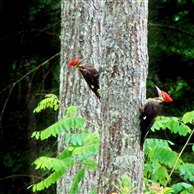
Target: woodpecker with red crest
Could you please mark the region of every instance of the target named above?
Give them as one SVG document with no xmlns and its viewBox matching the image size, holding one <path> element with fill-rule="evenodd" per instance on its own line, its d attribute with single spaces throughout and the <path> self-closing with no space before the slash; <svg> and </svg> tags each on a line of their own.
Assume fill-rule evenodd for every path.
<svg viewBox="0 0 194 194">
<path fill-rule="evenodd" d="M 78 69 L 81 73 L 83 77 L 87 83 L 89 87 L 94 93 L 98 98 L 100 101 L 100 96 L 99 91 L 100 87 L 99 86 L 99 76 L 100 76 L 99 72 L 95 69 L 93 65 L 88 63 L 83 63 L 83 62 L 85 59 L 86 58 L 82 59 L 78 59 L 78 58 L 73 60 L 67 65 L 70 67 L 74 67 Z"/>
<path fill-rule="evenodd" d="M 153 125 L 156 119 L 156 118 L 160 112 L 160 111 L 162 107 L 161 103 L 164 102 L 171 102 L 173 101 L 171 97 L 166 92 L 162 91 L 156 86 L 155 86 L 158 93 L 158 97 L 156 97 L 148 101 L 144 106 L 140 108 L 141 115 L 140 116 L 140 122 L 141 134 L 140 145 L 140 149 L 143 150 L 143 148 L 144 142 L 148 133 L 150 129 Z"/>
</svg>

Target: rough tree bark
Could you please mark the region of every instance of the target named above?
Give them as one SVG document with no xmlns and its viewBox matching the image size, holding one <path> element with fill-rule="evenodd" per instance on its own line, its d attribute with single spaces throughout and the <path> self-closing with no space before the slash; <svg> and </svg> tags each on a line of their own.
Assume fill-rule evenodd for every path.
<svg viewBox="0 0 194 194">
<path fill-rule="evenodd" d="M 100 66 L 103 70 L 102 83 L 102 94 L 101 117 L 102 121 L 101 140 L 101 144 L 99 156 L 99 170 L 98 193 L 112 193 L 115 189 L 113 185 L 118 185 L 116 178 L 120 179 L 124 175 L 128 175 L 132 182 L 136 188 L 135 192 L 139 194 L 143 192 L 143 154 L 139 148 L 139 123 L 138 119 L 139 115 L 139 107 L 145 97 L 146 84 L 148 60 L 147 49 L 147 24 L 148 2 L 144 0 L 128 1 L 122 0 L 124 1 L 106 1 L 105 8 L 104 38 L 106 43 L 102 58 L 107 61 Z"/>
<path fill-rule="evenodd" d="M 127 1 L 123 0 L 104 0 L 100 1 L 96 0 L 90 1 L 77 0 L 67 1 L 62 0 L 62 7 L 61 59 L 60 86 L 60 99 L 65 105 L 60 108 L 59 119 L 64 117 L 65 107 L 72 105 L 76 105 L 85 118 L 100 127 L 101 145 L 99 155 L 99 168 L 97 174 L 88 174 L 82 184 L 79 193 L 90 193 L 94 185 L 98 186 L 98 193 L 110 193 L 115 190 L 113 184 L 117 185 L 116 178 L 121 178 L 124 174 L 129 176 L 135 187 L 137 188 L 135 192 L 139 194 L 142 193 L 143 181 L 143 154 L 140 150 L 139 141 L 140 134 L 138 117 L 139 115 L 139 107 L 145 99 L 145 95 L 147 71 L 148 60 L 147 51 L 147 25 L 148 3 L 146 0 L 131 0 Z M 88 88 L 78 71 L 67 67 L 68 62 L 75 57 L 88 57 L 87 62 L 95 63 L 95 67 L 101 71 L 101 77 L 102 99 L 101 104 Z M 74 173 L 72 170 L 68 175 L 59 181 L 57 185 L 57 194 L 68 193 L 69 187 Z M 64 148 L 62 135 L 58 140 L 58 148 L 59 152 Z M 90 130 L 96 130 L 95 128 Z"/>
<path fill-rule="evenodd" d="M 101 56 L 101 37 L 102 39 L 101 31 L 102 25 L 101 20 L 100 5 L 100 1 L 84 1 L 76 0 L 68 1 L 62 0 L 62 22 L 61 45 L 61 60 L 60 83 L 60 101 L 64 103 L 64 107 L 60 107 L 59 118 L 64 118 L 65 108 L 71 105 L 75 105 L 78 109 L 83 117 L 90 121 L 94 123 L 96 127 L 90 128 L 90 131 L 97 130 L 101 122 L 100 119 L 100 102 L 93 93 L 89 89 L 85 81 L 82 77 L 78 70 L 71 68 L 67 67 L 67 65 L 72 59 L 77 58 L 87 58 L 87 63 L 93 63 L 98 70 L 99 67 L 98 62 Z M 67 175 L 58 182 L 57 187 L 57 193 L 62 194 L 67 194 L 70 188 L 72 179 L 75 175 L 75 169 L 68 173 L 68 177 Z M 89 193 L 97 183 L 95 176 L 96 172 L 95 174 L 88 174 L 82 183 L 79 193 Z M 63 136 L 60 136 L 58 140 L 58 149 L 59 153 L 63 150 L 64 146 L 63 144 L 64 140 Z"/>
</svg>

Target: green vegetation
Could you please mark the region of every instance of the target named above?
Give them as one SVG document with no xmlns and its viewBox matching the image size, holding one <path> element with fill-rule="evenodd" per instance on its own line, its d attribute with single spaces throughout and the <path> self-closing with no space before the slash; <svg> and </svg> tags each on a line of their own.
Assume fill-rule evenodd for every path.
<svg viewBox="0 0 194 194">
<path fill-rule="evenodd" d="M 99 148 L 99 134 L 95 132 L 91 134 L 85 127 L 85 119 L 78 115 L 78 111 L 75 106 L 71 106 L 66 109 L 66 116 L 62 119 L 58 121 L 44 130 L 40 131 L 33 132 L 31 137 L 40 140 L 44 140 L 49 138 L 52 136 L 56 137 L 58 135 L 64 133 L 64 137 L 65 149 L 58 155 L 54 158 L 52 157 L 42 156 L 36 159 L 33 164 L 35 163 L 36 169 L 40 169 L 46 171 L 46 174 L 50 172 L 49 176 L 38 183 L 30 186 L 34 192 L 43 190 L 48 187 L 52 184 L 56 183 L 67 171 L 67 169 L 72 168 L 76 166 L 78 168 L 78 172 L 72 181 L 72 185 L 70 190 L 70 194 L 74 194 L 78 193 L 78 187 L 79 183 L 83 178 L 86 170 L 97 170 L 97 163 L 92 157 L 97 155 Z M 47 107 L 51 107 L 55 110 L 58 103 L 56 96 L 52 94 L 48 94 L 45 99 L 41 101 L 34 111 L 35 112 L 39 112 Z"/>
<path fill-rule="evenodd" d="M 152 131 L 164 130 L 168 129 L 172 133 L 178 134 L 180 136 L 188 136 L 187 141 L 180 152 L 178 153 L 172 149 L 175 145 L 171 141 L 162 139 L 147 139 L 145 145 L 145 164 L 144 168 L 145 188 L 145 193 L 150 194 L 155 193 L 168 194 L 172 193 L 176 194 L 180 193 L 184 194 L 188 194 L 194 191 L 194 164 L 193 164 L 183 160 L 182 155 L 194 132 L 189 126 L 193 127 L 194 117 L 194 111 L 184 114 L 182 118 L 159 116 L 152 128 Z M 39 182 L 30 186 L 34 192 L 46 189 L 52 184 L 53 184 L 65 174 L 69 168 L 77 167 L 77 175 L 73 178 L 70 193 L 74 194 L 79 193 L 79 183 L 83 178 L 86 170 L 97 170 L 97 163 L 92 157 L 98 154 L 100 143 L 99 134 L 95 132 L 91 133 L 85 129 L 85 120 L 79 115 L 76 107 L 72 106 L 67 108 L 65 117 L 42 131 L 34 132 L 32 134 L 32 138 L 36 138 L 38 140 L 44 140 L 53 136 L 55 137 L 63 132 L 65 148 L 57 157 L 52 157 L 42 156 L 36 159 L 34 162 L 36 169 L 41 169 L 50 174 L 50 175 Z M 118 184 L 114 184 L 115 189 L 122 194 L 127 194 L 132 193 L 135 189 L 129 178 L 125 174 L 123 177 L 117 178 Z M 40 102 L 34 112 L 39 112 L 47 107 L 51 107 L 55 108 L 58 101 L 55 95 L 49 94 L 51 95 L 46 95 L 46 98 Z M 194 144 L 192 147 L 194 153 Z"/>
</svg>

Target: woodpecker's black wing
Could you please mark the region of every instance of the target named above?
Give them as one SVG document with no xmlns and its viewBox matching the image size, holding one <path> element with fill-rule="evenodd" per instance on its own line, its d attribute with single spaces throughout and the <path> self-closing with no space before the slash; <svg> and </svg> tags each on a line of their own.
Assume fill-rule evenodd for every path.
<svg viewBox="0 0 194 194">
<path fill-rule="evenodd" d="M 143 149 L 144 142 L 148 134 L 150 129 L 153 125 L 161 109 L 161 104 L 153 100 L 152 100 L 148 102 L 147 102 L 142 111 L 141 110 L 140 121 L 141 132 L 140 147 L 142 151 Z"/>
<path fill-rule="evenodd" d="M 82 75 L 87 83 L 90 89 L 94 92 L 96 96 L 100 99 L 99 88 L 100 90 L 99 83 L 99 78 L 100 74 L 99 73 L 94 67 L 92 64 L 84 64 L 79 67 L 84 68 L 80 70 L 80 71 Z"/>
</svg>

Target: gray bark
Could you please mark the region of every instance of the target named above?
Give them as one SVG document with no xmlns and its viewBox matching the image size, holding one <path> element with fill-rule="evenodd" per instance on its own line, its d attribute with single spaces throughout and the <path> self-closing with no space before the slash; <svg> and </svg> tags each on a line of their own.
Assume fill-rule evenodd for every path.
<svg viewBox="0 0 194 194">
<path fill-rule="evenodd" d="M 102 117 L 101 144 L 99 158 L 99 170 L 98 193 L 110 193 L 116 189 L 113 185 L 118 185 L 116 178 L 120 178 L 124 175 L 128 175 L 136 188 L 135 192 L 139 194 L 143 192 L 143 154 L 139 148 L 139 138 L 140 134 L 139 129 L 139 107 L 145 97 L 146 84 L 148 60 L 147 49 L 147 20 L 148 2 L 143 0 L 141 1 L 126 1 L 106 1 L 105 10 L 106 14 L 104 27 L 106 30 L 104 34 L 106 43 L 106 47 L 102 58 L 106 60 L 106 62 L 102 64 L 103 73 L 102 80 L 102 105 L 101 107 Z"/>
<path fill-rule="evenodd" d="M 101 20 L 100 5 L 100 1 L 87 1 L 74 0 L 70 1 L 62 1 L 62 23 L 61 46 L 61 52 L 62 50 L 61 59 L 60 86 L 60 101 L 64 103 L 64 107 L 60 107 L 59 118 L 64 118 L 65 108 L 71 105 L 75 105 L 79 110 L 82 116 L 88 120 L 96 125 L 90 126 L 89 131 L 97 131 L 101 122 L 100 117 L 100 102 L 92 91 L 90 91 L 85 81 L 78 70 L 66 66 L 72 59 L 77 58 L 87 58 L 86 62 L 95 64 L 96 69 L 98 69 L 102 51 L 101 50 L 101 45 L 102 39 L 101 31 L 102 25 Z M 75 175 L 76 169 L 73 169 L 63 178 L 58 182 L 57 187 L 57 194 L 67 194 L 70 188 L 72 179 Z M 95 178 L 95 174 L 88 173 L 85 178 L 81 185 L 79 193 L 87 193 L 92 190 L 97 183 L 97 179 Z M 63 141 L 64 138 L 62 134 L 58 139 L 58 149 L 59 153 L 64 149 Z"/>
<path fill-rule="evenodd" d="M 98 193 L 108 193 L 115 190 L 113 184 L 117 185 L 116 178 L 121 178 L 123 174 L 127 174 L 137 189 L 135 192 L 139 194 L 142 193 L 143 181 L 143 154 L 140 150 L 139 141 L 140 134 L 138 116 L 139 118 L 139 107 L 145 99 L 146 82 L 148 61 L 147 50 L 147 24 L 148 2 L 144 0 L 128 1 L 105 0 L 101 1 L 96 0 L 88 1 L 73 0 L 71 1 L 62 1 L 62 11 L 61 60 L 60 85 L 60 99 L 65 105 L 60 108 L 59 119 L 64 117 L 65 107 L 72 105 L 76 105 L 82 115 L 88 120 L 95 123 L 96 127 L 90 128 L 91 132 L 100 128 L 101 144 L 99 156 L 99 168 L 96 174 L 88 174 L 81 185 L 79 193 L 88 193 L 92 190 L 93 186 L 98 184 Z M 102 99 L 101 104 L 95 96 L 89 89 L 79 72 L 74 69 L 66 67 L 69 61 L 76 57 L 83 58 L 88 57 L 87 62 L 95 64 L 95 67 L 101 71 L 101 77 Z M 57 194 L 69 193 L 70 183 L 74 175 L 74 171 L 70 171 L 65 177 L 57 183 Z M 58 149 L 59 153 L 64 148 L 62 134 L 58 140 Z"/>
</svg>

